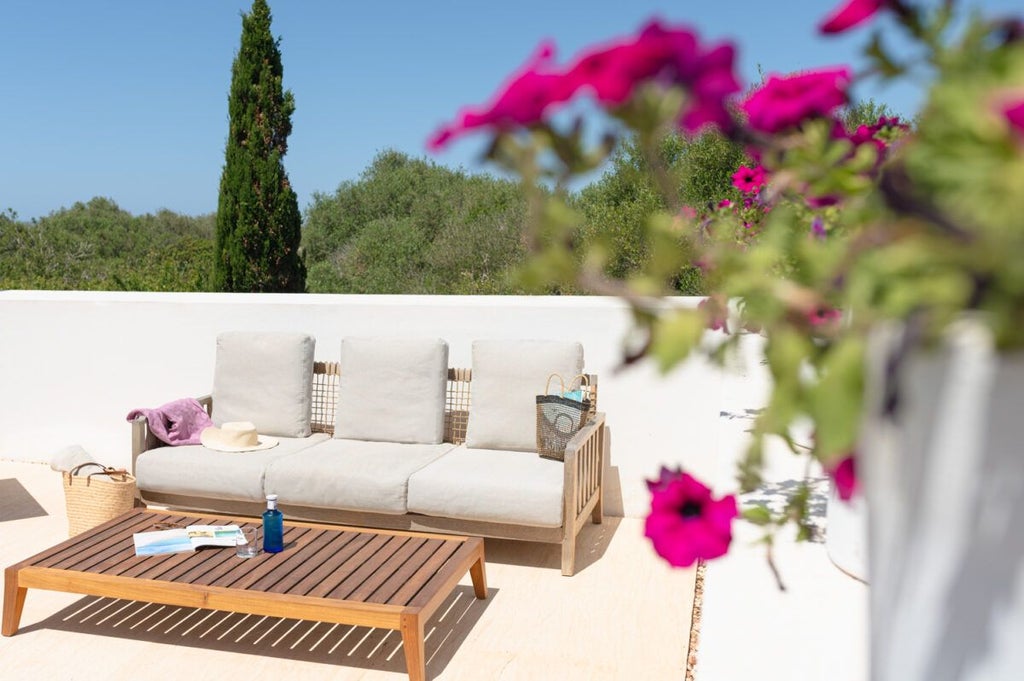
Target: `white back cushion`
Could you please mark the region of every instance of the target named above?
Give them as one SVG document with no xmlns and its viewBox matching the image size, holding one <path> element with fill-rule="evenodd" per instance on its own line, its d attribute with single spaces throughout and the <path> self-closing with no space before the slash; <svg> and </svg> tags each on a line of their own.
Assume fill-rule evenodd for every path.
<svg viewBox="0 0 1024 681">
<path fill-rule="evenodd" d="M 311 433 L 312 375 L 315 345 L 315 339 L 310 335 L 298 333 L 228 332 L 218 335 L 213 390 L 213 422 L 218 426 L 231 421 L 249 421 L 254 423 L 259 433 L 283 437 L 308 437 Z"/>
<path fill-rule="evenodd" d="M 448 345 L 443 339 L 345 338 L 341 342 L 339 392 L 336 416 L 335 438 L 415 444 L 440 444 L 444 436 L 444 414 L 448 364 Z"/>
<path fill-rule="evenodd" d="M 466 447 L 477 449 L 493 449 L 527 451 L 536 451 L 536 396 L 544 393 L 546 381 L 552 373 L 559 373 L 567 383 L 583 371 L 583 346 L 577 342 L 526 340 L 479 340 L 473 343 L 472 356 L 471 406 L 467 428 Z M 557 390 L 559 384 L 556 379 L 552 384 L 552 391 Z"/>
</svg>

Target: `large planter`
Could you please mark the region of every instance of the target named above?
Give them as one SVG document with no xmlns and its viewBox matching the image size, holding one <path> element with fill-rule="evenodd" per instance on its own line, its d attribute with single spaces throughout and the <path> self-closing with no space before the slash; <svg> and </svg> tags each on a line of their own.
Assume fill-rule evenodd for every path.
<svg viewBox="0 0 1024 681">
<path fill-rule="evenodd" d="M 869 355 L 869 411 L 861 444 L 861 469 L 869 505 L 869 560 L 871 620 L 872 681 L 1015 681 L 1024 677 L 1024 354 L 998 354 L 981 328 L 966 322 L 951 333 L 945 348 L 904 358 L 894 375 L 890 362 L 900 341 L 898 330 L 884 330 L 872 339 Z"/>
<path fill-rule="evenodd" d="M 825 545 L 829 558 L 835 566 L 848 575 L 863 582 L 868 582 L 867 531 L 867 514 L 866 501 L 862 493 L 855 493 L 850 499 L 845 501 L 840 498 L 833 485 L 830 492 L 826 514 L 826 528 Z"/>
</svg>

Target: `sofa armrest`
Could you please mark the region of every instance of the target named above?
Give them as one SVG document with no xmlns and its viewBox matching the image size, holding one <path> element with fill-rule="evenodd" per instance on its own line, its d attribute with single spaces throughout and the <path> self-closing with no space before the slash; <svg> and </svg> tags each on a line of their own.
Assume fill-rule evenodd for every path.
<svg viewBox="0 0 1024 681">
<path fill-rule="evenodd" d="M 598 411 L 591 419 L 567 444 L 564 459 L 565 488 L 565 510 L 564 519 L 567 527 L 574 527 L 581 523 L 587 513 L 592 513 L 595 522 L 600 522 L 603 511 L 601 501 L 604 467 L 605 414 Z"/>
<path fill-rule="evenodd" d="M 605 413 L 598 412 L 588 421 L 587 425 L 580 429 L 569 441 L 566 446 L 566 457 L 568 458 L 571 452 L 575 453 L 581 450 L 587 442 L 591 440 L 596 436 L 599 429 L 604 427 L 605 419 Z"/>
<path fill-rule="evenodd" d="M 160 441 L 153 435 L 148 426 L 148 421 L 145 416 L 139 415 L 131 422 L 132 432 L 131 473 L 136 474 L 136 462 L 139 455 L 148 450 L 160 446 Z M 197 398 L 197 399 L 207 412 L 212 416 L 212 396 L 205 395 Z"/>
</svg>

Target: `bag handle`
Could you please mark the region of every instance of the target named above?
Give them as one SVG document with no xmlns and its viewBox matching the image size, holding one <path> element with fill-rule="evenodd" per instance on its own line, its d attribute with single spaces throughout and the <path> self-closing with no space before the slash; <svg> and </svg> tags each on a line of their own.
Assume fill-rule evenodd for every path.
<svg viewBox="0 0 1024 681">
<path fill-rule="evenodd" d="M 578 378 L 580 381 L 580 389 L 583 389 L 585 387 L 589 388 L 590 384 L 589 375 L 582 373 L 576 375 L 571 379 L 569 383 L 570 387 L 574 385 Z M 563 390 L 564 392 L 564 385 Z"/>
<path fill-rule="evenodd" d="M 578 374 L 571 379 L 569 385 L 571 389 L 574 386 L 579 386 L 566 392 L 563 386 L 562 397 L 580 402 L 589 405 L 590 395 L 590 382 L 589 377 L 585 374 Z"/>
<path fill-rule="evenodd" d="M 86 478 L 86 484 L 88 485 L 94 475 L 121 476 L 120 482 L 125 481 L 128 471 L 125 469 L 118 469 L 94 462 L 88 462 L 75 466 L 68 474 L 70 479 L 68 484 L 73 484 L 73 479 L 81 469 L 91 466 L 96 466 L 104 470 L 89 474 Z"/>
<path fill-rule="evenodd" d="M 550 388 L 551 379 L 557 377 L 561 386 L 561 389 L 559 393 L 560 396 L 565 393 L 565 385 L 564 380 L 560 374 L 556 373 L 551 373 L 548 378 L 545 386 L 545 390 L 544 394 L 549 394 Z"/>
</svg>

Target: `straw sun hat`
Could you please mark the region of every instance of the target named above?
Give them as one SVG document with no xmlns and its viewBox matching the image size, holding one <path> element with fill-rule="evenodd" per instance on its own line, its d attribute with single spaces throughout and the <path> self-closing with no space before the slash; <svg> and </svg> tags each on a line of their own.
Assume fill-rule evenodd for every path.
<svg viewBox="0 0 1024 681">
<path fill-rule="evenodd" d="M 227 452 L 241 452 L 262 450 L 272 448 L 278 444 L 278 440 L 272 437 L 258 434 L 255 425 L 250 422 L 239 421 L 241 422 L 225 422 L 220 428 L 214 427 L 207 428 L 202 431 L 200 437 L 202 445 L 210 449 Z"/>
</svg>

